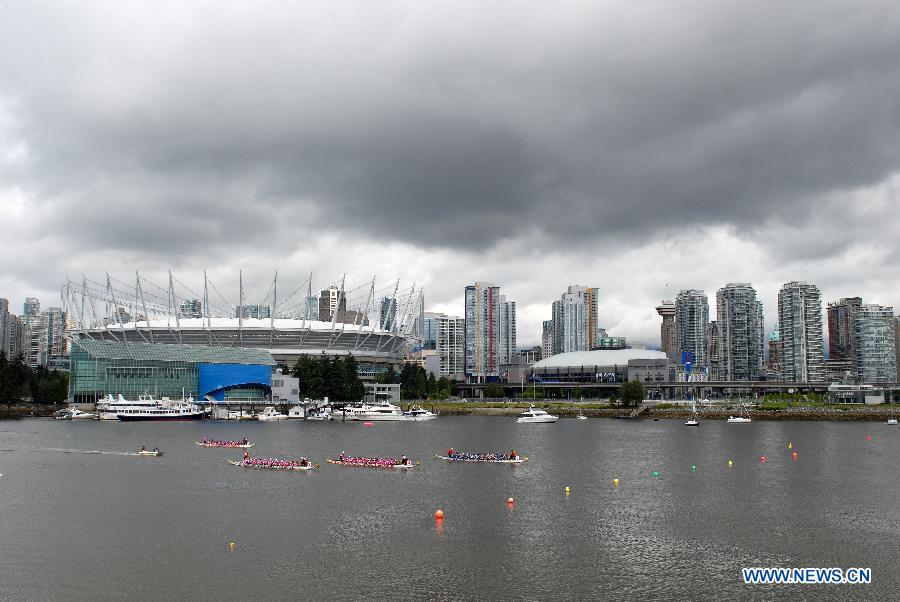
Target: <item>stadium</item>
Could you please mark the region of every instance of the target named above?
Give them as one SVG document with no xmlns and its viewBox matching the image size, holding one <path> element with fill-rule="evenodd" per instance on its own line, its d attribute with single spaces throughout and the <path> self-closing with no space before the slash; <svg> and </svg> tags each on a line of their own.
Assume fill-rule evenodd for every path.
<svg viewBox="0 0 900 602">
<path fill-rule="evenodd" d="M 169 345 L 268 351 L 275 363 L 291 365 L 302 356 L 334 355 L 341 356 L 351 354 L 358 360 L 361 377 L 368 378 L 400 364 L 409 349 L 421 342 L 423 293 L 414 286 L 402 289 L 398 282 L 377 290 L 374 278 L 352 288 L 344 276 L 320 290 L 312 288 L 312 276 L 279 299 L 277 274 L 264 294 L 245 293 L 242 274 L 234 302 L 229 301 L 204 274 L 201 294 L 184 284 L 169 272 L 167 284 L 160 286 L 137 274 L 132 284 L 106 276 L 103 283 L 85 278 L 80 281 L 67 280 L 62 289 L 62 299 L 68 322 L 67 333 L 74 348 L 82 340 L 112 343 L 164 346 Z"/>
</svg>

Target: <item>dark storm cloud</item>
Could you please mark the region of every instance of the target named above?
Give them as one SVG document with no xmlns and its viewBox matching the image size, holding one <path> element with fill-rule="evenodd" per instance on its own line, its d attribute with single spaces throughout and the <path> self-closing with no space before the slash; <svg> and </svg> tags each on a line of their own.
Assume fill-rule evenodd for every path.
<svg viewBox="0 0 900 602">
<path fill-rule="evenodd" d="M 582 5 L 455 5 L 453 10 L 422 4 L 348 8 L 322 5 L 274 13 L 217 3 L 157 14 L 144 7 L 91 7 L 63 19 L 57 6 L 7 5 L 0 79 L 12 122 L 6 136 L 29 145 L 29 162 L 3 174 L 38 197 L 59 203 L 59 215 L 86 246 L 192 249 L 235 228 L 250 242 L 268 239 L 263 215 L 295 216 L 298 228 L 328 227 L 448 248 L 473 248 L 521 235 L 523 227 L 538 227 L 552 238 L 570 243 L 618 237 L 652 237 L 691 224 L 740 224 L 740 233 L 751 234 L 768 220 L 793 222 L 820 210 L 826 193 L 877 183 L 898 169 L 900 154 L 900 14 L 893 3 L 810 3 L 734 5 L 716 2 L 682 6 Z M 133 228 L 105 237 L 113 223 L 138 223 L 155 215 L 162 220 L 160 231 Z"/>
</svg>

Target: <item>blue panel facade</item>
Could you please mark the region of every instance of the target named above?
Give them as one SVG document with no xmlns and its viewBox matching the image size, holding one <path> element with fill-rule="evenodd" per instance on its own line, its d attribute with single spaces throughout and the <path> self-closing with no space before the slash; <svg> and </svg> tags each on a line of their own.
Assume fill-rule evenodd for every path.
<svg viewBox="0 0 900 602">
<path fill-rule="evenodd" d="M 252 364 L 198 364 L 199 380 L 199 398 L 203 399 L 206 395 L 210 395 L 217 400 L 224 400 L 225 390 L 233 387 L 259 386 L 271 389 L 272 368 L 266 365 Z"/>
</svg>

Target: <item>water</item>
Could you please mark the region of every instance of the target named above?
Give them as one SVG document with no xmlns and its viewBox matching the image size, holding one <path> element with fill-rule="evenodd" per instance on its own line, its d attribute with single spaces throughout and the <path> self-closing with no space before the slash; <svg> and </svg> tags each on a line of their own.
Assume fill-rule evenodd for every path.
<svg viewBox="0 0 900 602">
<path fill-rule="evenodd" d="M 788 596 L 797 599 L 896 600 L 900 584 L 900 541 L 897 472 L 900 430 L 877 423 L 755 422 L 745 426 L 706 421 L 698 428 L 684 428 L 679 421 L 562 420 L 554 425 L 517 425 L 511 417 L 444 417 L 430 423 L 239 423 L 111 423 L 28 420 L 0 422 L 0 598 L 31 599 L 537 599 L 773 599 Z M 868 586 L 744 586 L 739 571 L 744 566 L 872 567 L 874 583 Z M 225 458 L 240 458 L 240 450 L 204 449 L 193 444 L 205 435 L 222 439 L 249 437 L 256 455 L 297 458 L 301 454 L 323 464 L 318 472 L 302 473 L 242 469 L 227 465 Z M 409 455 L 423 466 L 408 472 L 341 467 L 323 463 L 342 450 L 352 455 Z M 517 451 L 531 460 L 521 466 L 453 464 L 431 458 L 451 446 L 459 450 Z M 162 459 L 131 456 L 142 444 L 166 451 Z M 438 527 L 432 514 L 440 507 L 446 515 Z"/>
</svg>

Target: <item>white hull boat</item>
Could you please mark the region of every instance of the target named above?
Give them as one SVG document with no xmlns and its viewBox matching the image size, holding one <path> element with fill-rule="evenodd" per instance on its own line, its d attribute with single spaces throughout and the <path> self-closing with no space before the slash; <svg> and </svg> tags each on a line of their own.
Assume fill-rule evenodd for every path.
<svg viewBox="0 0 900 602">
<path fill-rule="evenodd" d="M 737 416 L 737 417 L 733 416 L 729 416 L 727 420 L 728 423 L 750 423 L 751 419 L 748 417 Z"/>
<path fill-rule="evenodd" d="M 436 419 L 437 415 L 418 406 L 415 406 L 408 411 L 403 413 L 404 418 L 409 421 L 427 421 Z"/>
<path fill-rule="evenodd" d="M 260 421 L 277 421 L 288 420 L 288 416 L 279 412 L 272 406 L 268 406 L 259 414 L 258 419 Z"/>
<path fill-rule="evenodd" d="M 521 416 L 517 419 L 517 423 L 554 423 L 558 420 L 558 416 L 553 416 L 542 410 L 530 407 L 527 411 L 523 412 Z"/>
</svg>

